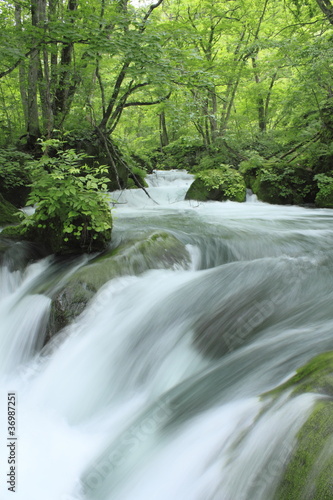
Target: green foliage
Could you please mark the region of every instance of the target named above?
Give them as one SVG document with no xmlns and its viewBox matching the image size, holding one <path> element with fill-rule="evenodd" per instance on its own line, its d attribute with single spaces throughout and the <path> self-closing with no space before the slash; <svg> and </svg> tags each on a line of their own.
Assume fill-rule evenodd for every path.
<svg viewBox="0 0 333 500">
<path fill-rule="evenodd" d="M 9 148 L 5 149 L 0 149 L 0 180 L 2 188 L 7 190 L 13 188 L 25 185 L 27 178 L 27 162 L 31 160 L 31 156 L 23 152 L 21 152 L 13 148 Z"/>
<path fill-rule="evenodd" d="M 186 169 L 191 171 L 192 168 L 199 163 L 201 157 L 205 151 L 205 147 L 198 141 L 193 141 L 181 140 L 179 141 L 175 141 L 163 148 L 163 152 L 156 152 L 152 157 L 152 162 L 157 169 Z"/>
<path fill-rule="evenodd" d="M 226 198 L 232 200 L 238 201 L 244 197 L 244 182 L 240 174 L 228 165 L 224 165 L 222 164 L 218 170 L 208 170 L 198 173 L 196 177 L 202 180 L 205 186 L 209 189 L 223 189 Z"/>
<path fill-rule="evenodd" d="M 41 159 L 30 163 L 33 181 L 28 203 L 36 206 L 36 210 L 33 215 L 25 217 L 23 223 L 28 233 L 33 229 L 41 236 L 46 233 L 50 237 L 52 250 L 58 252 L 71 247 L 84 249 L 89 251 L 95 247 L 94 240 L 99 241 L 110 236 L 112 224 L 109 206 L 107 202 L 108 195 L 106 190 L 108 179 L 105 175 L 108 167 L 102 166 L 98 167 L 94 170 L 83 163 L 86 155 L 77 153 L 73 150 L 59 151 L 53 158 L 47 155 L 46 150 L 51 147 L 59 146 L 58 141 L 47 141 L 43 143 L 44 155 Z"/>
<path fill-rule="evenodd" d="M 316 197 L 315 201 L 317 206 L 323 208 L 333 208 L 333 177 L 323 174 L 318 174 L 314 177 L 317 182 L 319 190 Z"/>
<path fill-rule="evenodd" d="M 129 174 L 129 176 L 127 186 L 129 188 L 134 188 L 143 186 L 144 187 L 148 187 L 148 185 L 145 180 L 146 174 L 147 176 L 147 171 L 144 169 L 135 165 L 132 165 L 130 169 L 131 169 L 131 174 Z"/>
<path fill-rule="evenodd" d="M 243 174 L 256 174 L 256 173 L 264 164 L 265 159 L 256 151 L 247 151 L 244 153 L 248 156 L 247 160 L 243 160 L 240 164 L 239 167 L 239 171 Z"/>
<path fill-rule="evenodd" d="M 259 155 L 256 151 L 245 151 L 248 158 L 247 160 L 243 160 L 239 165 L 239 172 L 243 175 L 247 188 L 254 190 L 253 189 L 254 183 L 258 174 L 259 176 L 260 169 L 264 164 L 264 158 Z"/>
<path fill-rule="evenodd" d="M 30 178 L 28 165 L 28 161 L 31 160 L 31 156 L 25 153 L 19 151 L 13 148 L 7 148 L 5 149 L 0 149 L 0 191 L 9 201 L 17 206 L 23 206 L 29 191 L 28 186 L 30 182 Z"/>
<path fill-rule="evenodd" d="M 241 202 L 245 201 L 246 192 L 244 180 L 240 173 L 230 166 L 221 164 L 219 169 L 208 170 L 202 171 L 196 174 L 196 178 L 186 195 L 186 199 L 195 199 L 200 201 L 213 200 L 221 201 L 226 200 Z"/>
</svg>

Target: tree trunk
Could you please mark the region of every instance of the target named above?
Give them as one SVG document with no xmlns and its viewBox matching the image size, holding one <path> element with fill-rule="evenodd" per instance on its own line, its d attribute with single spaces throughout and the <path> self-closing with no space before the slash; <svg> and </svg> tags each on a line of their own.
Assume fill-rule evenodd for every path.
<svg viewBox="0 0 333 500">
<path fill-rule="evenodd" d="M 34 147 L 36 141 L 40 136 L 38 105 L 37 97 L 38 83 L 38 76 L 40 64 L 39 55 L 39 49 L 37 47 L 31 51 L 29 62 L 28 79 L 28 85 L 27 120 L 28 146 Z M 43 0 L 31 0 L 31 16 L 32 26 L 37 28 L 39 24 L 41 7 Z"/>
<path fill-rule="evenodd" d="M 330 23 L 331 24 L 333 25 L 333 6 L 330 0 L 316 0 L 319 7 L 325 15 Z"/>
<path fill-rule="evenodd" d="M 211 107 L 211 111 L 209 115 L 210 129 L 211 141 L 213 144 L 216 142 L 218 135 L 218 131 L 217 118 L 216 120 L 217 114 L 217 96 L 215 88 L 214 89 L 210 95 Z"/>
<path fill-rule="evenodd" d="M 260 88 L 259 90 L 257 100 L 258 123 L 260 133 L 265 133 L 267 127 L 265 111 L 265 102 L 261 94 Z M 259 72 L 257 66 L 256 59 L 252 57 L 252 66 L 254 70 L 254 75 L 256 84 L 259 85 L 260 83 L 260 79 Z"/>
<path fill-rule="evenodd" d="M 166 123 L 165 113 L 163 110 L 159 115 L 159 123 L 160 141 L 161 149 L 162 149 L 169 144 L 169 141 L 167 128 Z"/>
<path fill-rule="evenodd" d="M 70 108 L 71 102 L 74 95 L 77 82 L 74 81 L 72 74 L 71 68 L 72 58 L 74 47 L 74 43 L 71 42 L 64 45 L 61 52 L 60 73 L 58 84 L 56 89 L 54 103 L 54 113 L 55 125 L 60 128 Z M 70 12 L 76 11 L 78 7 L 78 0 L 68 0 L 67 10 Z M 70 21 L 74 24 L 74 18 Z"/>
<path fill-rule="evenodd" d="M 28 100 L 26 80 L 26 67 L 23 61 L 19 66 L 19 86 L 22 106 L 24 118 L 25 126 L 25 130 L 27 130 L 28 124 Z M 22 32 L 22 11 L 21 4 L 15 1 L 15 24 L 18 31 Z"/>
</svg>

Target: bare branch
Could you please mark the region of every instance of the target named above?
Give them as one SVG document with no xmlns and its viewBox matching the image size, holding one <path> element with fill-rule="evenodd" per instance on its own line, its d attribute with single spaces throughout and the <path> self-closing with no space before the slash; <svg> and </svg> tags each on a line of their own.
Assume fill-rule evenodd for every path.
<svg viewBox="0 0 333 500">
<path fill-rule="evenodd" d="M 149 9 L 148 10 L 144 16 L 142 20 L 142 24 L 140 30 L 138 30 L 142 33 L 144 32 L 146 28 L 146 24 L 152 12 L 162 4 L 163 0 L 158 0 L 157 3 L 150 5 Z"/>
<path fill-rule="evenodd" d="M 124 104 L 124 109 L 125 107 L 136 106 L 142 106 L 155 105 L 160 103 L 170 98 L 171 94 L 171 91 L 170 93 L 163 97 L 155 101 L 149 101 L 143 102 L 145 101 L 139 101 L 129 102 Z"/>
</svg>

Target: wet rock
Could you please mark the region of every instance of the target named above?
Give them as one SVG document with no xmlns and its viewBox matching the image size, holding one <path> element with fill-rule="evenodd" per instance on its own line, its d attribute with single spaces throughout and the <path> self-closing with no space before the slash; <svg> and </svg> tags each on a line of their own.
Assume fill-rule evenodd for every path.
<svg viewBox="0 0 333 500">
<path fill-rule="evenodd" d="M 48 339 L 75 319 L 83 311 L 90 300 L 103 285 L 113 278 L 125 275 L 138 275 L 149 269 L 156 269 L 160 268 L 169 269 L 177 267 L 186 268 L 190 261 L 190 256 L 184 244 L 172 235 L 164 232 L 159 233 L 155 232 L 143 240 L 128 242 L 109 252 L 95 259 L 90 263 L 76 271 L 66 282 L 53 299 L 51 307 L 51 314 L 48 331 Z"/>
<path fill-rule="evenodd" d="M 200 201 L 206 201 L 210 200 L 217 201 L 223 201 L 228 200 L 240 202 L 244 202 L 246 197 L 246 189 L 244 180 L 241 174 L 231 167 L 225 164 L 218 169 L 201 171 L 196 176 L 196 178 L 190 187 L 186 194 L 185 199 L 190 199 Z"/>
<path fill-rule="evenodd" d="M 293 388 L 292 395 L 308 392 L 312 392 L 324 395 L 316 403 L 311 414 L 297 435 L 297 441 L 273 500 L 297 500 L 301 499 L 310 500 L 321 500 L 333 498 L 333 481 L 332 477 L 333 461 L 333 351 L 317 356 L 298 370 L 295 376 L 268 394 L 275 396 L 288 389 Z"/>
<path fill-rule="evenodd" d="M 3 237 L 1 232 L 0 239 L 0 264 L 8 267 L 10 271 L 22 270 L 30 263 L 34 262 L 46 256 L 45 251 L 43 247 L 26 241 L 14 241 Z"/>
</svg>

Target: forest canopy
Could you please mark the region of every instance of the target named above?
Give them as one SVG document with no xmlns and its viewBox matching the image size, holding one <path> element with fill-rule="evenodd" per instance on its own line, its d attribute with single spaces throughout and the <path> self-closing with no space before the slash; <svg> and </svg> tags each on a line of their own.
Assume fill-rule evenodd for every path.
<svg viewBox="0 0 333 500">
<path fill-rule="evenodd" d="M 216 0 L 157 0 L 153 3 L 122 0 L 3 0 L 0 7 L 0 123 L 0 145 L 4 161 L 0 169 L 0 179 L 9 179 L 16 167 L 24 163 L 21 155 L 28 154 L 38 162 L 41 154 L 41 142 L 51 140 L 86 157 L 90 168 L 108 165 L 110 182 L 107 188 L 144 187 L 144 174 L 152 168 L 186 168 L 194 172 L 210 171 L 225 165 L 239 170 L 250 188 L 264 201 L 276 203 L 315 203 L 319 206 L 333 207 L 332 161 L 333 157 L 333 5 L 330 0 Z M 1 187 L 0 192 L 8 201 L 10 194 Z M 16 181 L 17 187 L 23 184 L 22 175 Z M 58 154 L 51 149 L 48 154 Z"/>
</svg>

